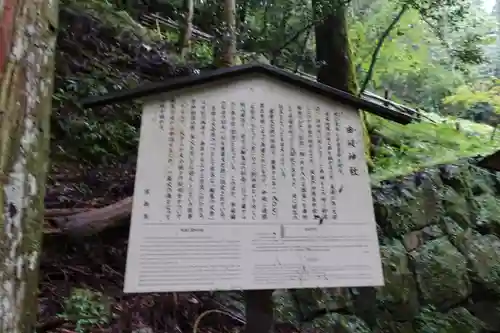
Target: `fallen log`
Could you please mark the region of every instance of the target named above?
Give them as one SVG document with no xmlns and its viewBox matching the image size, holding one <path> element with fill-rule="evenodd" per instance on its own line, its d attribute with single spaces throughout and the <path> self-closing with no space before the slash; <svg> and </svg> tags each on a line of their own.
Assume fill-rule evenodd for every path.
<svg viewBox="0 0 500 333">
<path fill-rule="evenodd" d="M 46 209 L 44 213 L 44 217 L 47 219 L 52 218 L 56 218 L 64 216 L 73 215 L 79 213 L 88 211 L 92 209 L 93 208 L 55 208 L 53 209 Z"/>
<path fill-rule="evenodd" d="M 77 213 L 73 215 L 56 217 L 52 219 L 53 223 L 60 229 L 62 233 L 77 237 L 81 237 L 94 235 L 106 229 L 122 226 L 129 223 L 132 207 L 132 203 L 133 197 L 131 196 L 112 204 L 102 208 L 93 209 Z"/>
</svg>

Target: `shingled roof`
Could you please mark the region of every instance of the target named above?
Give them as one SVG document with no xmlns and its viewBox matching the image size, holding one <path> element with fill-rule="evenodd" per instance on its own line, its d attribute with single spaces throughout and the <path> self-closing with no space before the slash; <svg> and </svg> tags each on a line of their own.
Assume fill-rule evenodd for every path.
<svg viewBox="0 0 500 333">
<path fill-rule="evenodd" d="M 82 100 L 81 103 L 83 107 L 91 107 L 102 106 L 113 103 L 125 102 L 130 100 L 144 98 L 152 95 L 175 91 L 203 84 L 211 83 L 220 80 L 235 78 L 243 75 L 258 74 L 264 75 L 292 85 L 310 92 L 321 95 L 330 99 L 371 113 L 389 120 L 402 124 L 407 124 L 418 119 L 412 115 L 395 110 L 385 106 L 314 81 L 310 80 L 273 66 L 262 64 L 249 64 L 214 70 L 195 75 L 176 78 L 162 82 L 146 84 L 133 89 L 116 91 L 102 96 L 91 96 Z"/>
</svg>

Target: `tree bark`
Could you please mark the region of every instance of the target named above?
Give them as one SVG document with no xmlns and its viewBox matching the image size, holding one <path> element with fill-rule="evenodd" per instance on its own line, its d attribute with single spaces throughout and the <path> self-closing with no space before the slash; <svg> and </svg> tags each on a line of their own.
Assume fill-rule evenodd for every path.
<svg viewBox="0 0 500 333">
<path fill-rule="evenodd" d="M 330 8 L 326 7 L 326 0 L 313 0 L 314 12 L 319 23 L 315 26 L 317 59 L 321 65 L 318 74 L 318 81 L 338 89 L 355 94 L 358 92 L 358 87 L 355 69 L 352 59 L 350 43 L 348 36 L 347 22 L 346 18 L 347 10 L 344 0 L 337 0 L 333 3 L 328 1 Z M 374 288 L 359 288 L 361 294 L 354 298 L 354 304 L 357 311 L 356 314 L 366 321 L 369 325 L 373 325 L 374 315 L 369 306 L 372 299 L 370 296 L 374 294 Z M 363 112 L 359 111 L 364 127 L 365 133 L 365 150 L 368 162 L 370 159 L 370 152 L 371 143 L 366 128 L 363 117 Z"/>
<path fill-rule="evenodd" d="M 236 56 L 237 48 L 236 19 L 236 0 L 225 0 L 220 4 L 218 6 L 219 14 L 218 27 L 216 27 L 216 39 L 214 49 L 214 64 L 218 67 L 228 67 L 236 65 L 238 61 Z"/>
<path fill-rule="evenodd" d="M 236 0 L 224 0 L 223 19 L 224 23 L 223 36 L 223 43 L 222 62 L 223 66 L 230 66 L 235 65 L 236 45 Z"/>
<path fill-rule="evenodd" d="M 315 25 L 316 47 L 316 53 L 317 61 L 320 65 L 317 77 L 318 82 L 322 83 L 341 90 L 354 94 L 358 93 L 358 85 L 348 33 L 347 22 L 347 0 L 337 0 L 333 1 L 323 0 L 312 0 Z M 364 131 L 365 154 L 369 167 L 372 167 L 371 154 L 371 145 L 364 112 L 360 110 L 360 116 L 362 120 Z"/>
<path fill-rule="evenodd" d="M 194 0 L 184 0 L 184 21 L 182 27 L 181 33 L 181 37 L 179 41 L 179 47 L 182 60 L 185 59 L 189 51 L 190 47 L 190 42 L 192 34 L 193 28 L 194 4 Z"/>
<path fill-rule="evenodd" d="M 0 181 L 2 188 L 0 197 L 0 332 L 18 333 L 33 332 L 37 313 L 38 260 L 41 249 L 44 203 L 50 133 L 49 127 L 52 97 L 54 57 L 58 14 L 57 0 L 2 0 L 0 4 Z"/>
</svg>

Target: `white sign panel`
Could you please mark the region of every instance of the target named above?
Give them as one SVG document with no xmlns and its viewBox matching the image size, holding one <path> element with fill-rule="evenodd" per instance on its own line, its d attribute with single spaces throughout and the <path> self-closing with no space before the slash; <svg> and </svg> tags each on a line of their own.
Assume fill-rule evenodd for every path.
<svg viewBox="0 0 500 333">
<path fill-rule="evenodd" d="M 184 92 L 146 105 L 143 113 L 125 283 L 125 292 L 151 292 L 254 289 L 374 286 L 384 284 L 368 175 L 363 150 L 362 128 L 356 111 L 277 81 L 261 77 L 249 78 Z"/>
</svg>

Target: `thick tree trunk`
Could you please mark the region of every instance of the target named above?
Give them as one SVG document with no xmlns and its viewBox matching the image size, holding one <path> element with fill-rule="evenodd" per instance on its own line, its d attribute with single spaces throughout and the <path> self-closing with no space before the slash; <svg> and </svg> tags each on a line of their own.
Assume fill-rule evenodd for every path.
<svg viewBox="0 0 500 333">
<path fill-rule="evenodd" d="M 348 33 L 347 22 L 347 8 L 345 0 L 313 0 L 312 2 L 315 21 L 319 23 L 315 25 L 316 47 L 316 52 L 317 60 L 320 65 L 317 77 L 317 80 L 322 83 L 353 94 L 358 94 L 358 85 Z M 365 153 L 369 166 L 372 166 L 370 154 L 371 144 L 363 111 L 360 110 L 360 115 L 363 120 L 365 144 Z"/>
<path fill-rule="evenodd" d="M 357 95 L 358 87 L 355 69 L 353 62 L 346 20 L 347 10 L 344 0 L 329 1 L 323 0 L 313 0 L 313 8 L 316 16 L 315 20 L 319 23 L 315 26 L 317 59 L 321 65 L 318 74 L 318 81 L 341 90 L 349 92 Z M 374 317 L 370 307 L 375 288 L 359 288 L 360 294 L 354 298 L 354 305 L 356 309 L 356 314 L 365 320 L 369 325 L 373 325 Z M 370 161 L 370 141 L 365 125 L 365 149 L 368 161 Z M 361 119 L 363 119 L 363 112 L 359 110 Z"/>
<path fill-rule="evenodd" d="M 51 108 L 53 77 L 53 67 L 58 13 L 57 0 L 2 0 L 0 4 L 0 181 L 2 187 L 0 197 L 0 332 L 17 333 L 33 332 L 37 312 L 38 260 L 41 249 L 41 241 L 45 187 L 50 133 L 49 124 Z"/>
<path fill-rule="evenodd" d="M 320 22 L 315 26 L 316 44 L 316 56 L 320 66 L 318 73 L 318 81 L 341 90 L 356 93 L 358 88 L 354 70 L 351 58 L 346 19 L 346 9 L 344 5 L 340 3 L 342 0 L 331 1 L 319 0 L 313 0 L 314 13 L 316 22 Z"/>
</svg>

